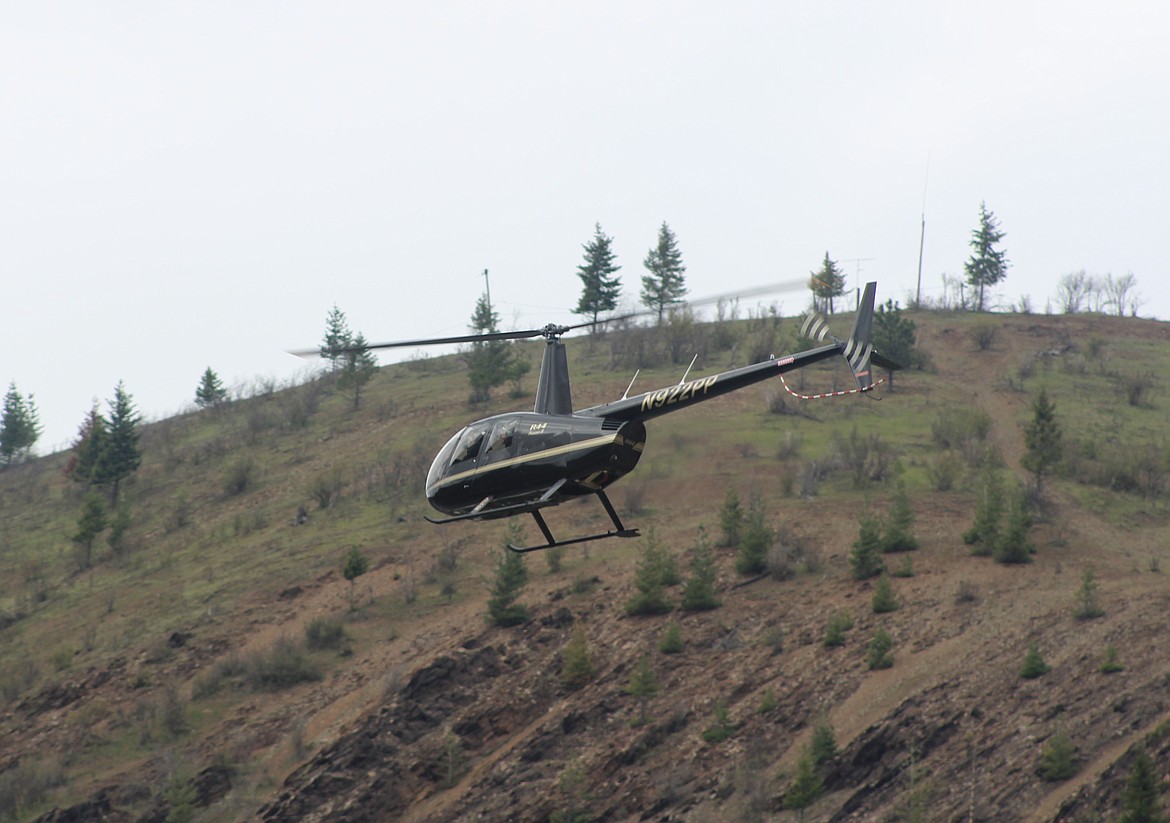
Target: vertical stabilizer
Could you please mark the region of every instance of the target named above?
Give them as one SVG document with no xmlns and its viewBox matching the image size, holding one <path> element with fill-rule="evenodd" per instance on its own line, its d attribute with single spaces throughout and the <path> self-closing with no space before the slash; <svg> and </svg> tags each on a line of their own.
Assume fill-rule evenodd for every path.
<svg viewBox="0 0 1170 823">
<path fill-rule="evenodd" d="M 850 336 L 843 346 L 842 353 L 847 360 L 859 389 L 866 391 L 874 386 L 871 368 L 871 359 L 873 355 L 872 332 L 876 282 L 869 282 L 865 286 Z"/>
<path fill-rule="evenodd" d="M 572 402 L 565 345 L 556 339 L 549 339 L 543 355 L 536 394 L 534 412 L 539 413 L 565 415 L 572 414 Z"/>
</svg>

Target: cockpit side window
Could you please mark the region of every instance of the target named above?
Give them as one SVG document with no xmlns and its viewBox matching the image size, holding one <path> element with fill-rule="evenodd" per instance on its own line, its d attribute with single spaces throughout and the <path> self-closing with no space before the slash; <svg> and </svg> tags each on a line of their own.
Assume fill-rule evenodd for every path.
<svg viewBox="0 0 1170 823">
<path fill-rule="evenodd" d="M 460 440 L 453 456 L 452 462 L 456 463 L 477 457 L 488 427 L 478 426 L 468 428 Z"/>
<path fill-rule="evenodd" d="M 493 431 L 484 456 L 505 452 L 511 446 L 516 426 L 515 420 L 498 425 Z"/>
</svg>

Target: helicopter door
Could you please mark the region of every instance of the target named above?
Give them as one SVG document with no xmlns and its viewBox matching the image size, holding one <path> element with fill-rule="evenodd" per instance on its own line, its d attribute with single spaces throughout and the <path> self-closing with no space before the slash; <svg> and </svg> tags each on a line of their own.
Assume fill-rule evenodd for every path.
<svg viewBox="0 0 1170 823">
<path fill-rule="evenodd" d="M 514 436 L 517 426 L 517 421 L 513 420 L 495 424 L 488 438 L 479 465 L 484 465 L 497 462 L 513 455 Z"/>
</svg>

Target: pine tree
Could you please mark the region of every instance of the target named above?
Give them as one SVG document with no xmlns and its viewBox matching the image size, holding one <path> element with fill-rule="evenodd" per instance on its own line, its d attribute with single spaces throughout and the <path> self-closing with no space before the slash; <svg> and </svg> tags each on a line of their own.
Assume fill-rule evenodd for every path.
<svg viewBox="0 0 1170 823">
<path fill-rule="evenodd" d="M 920 360 L 916 347 L 916 324 L 904 315 L 896 302 L 888 299 L 885 304 L 879 307 L 873 318 L 872 341 L 876 350 L 894 362 L 908 368 L 917 365 Z M 887 375 L 889 389 L 893 391 L 895 371 L 889 370 Z"/>
<path fill-rule="evenodd" d="M 1123 814 L 1118 823 L 1161 823 L 1162 819 L 1159 794 L 1159 782 L 1152 760 L 1144 747 L 1137 749 L 1123 795 Z"/>
<path fill-rule="evenodd" d="M 838 753 L 834 729 L 827 715 L 822 715 L 815 724 L 809 746 L 809 750 L 813 758 L 815 765 L 819 766 L 834 759 Z"/>
<path fill-rule="evenodd" d="M 330 362 L 330 370 L 335 372 L 341 369 L 344 364 L 343 355 L 351 343 L 352 337 L 345 314 L 335 304 L 327 315 L 325 335 L 319 351 L 321 357 Z"/>
<path fill-rule="evenodd" d="M 515 603 L 527 582 L 527 570 L 521 554 L 505 549 L 496 566 L 496 574 L 488 602 L 489 620 L 497 626 L 506 627 L 518 625 L 526 622 L 531 618 L 530 609 L 526 605 Z"/>
<path fill-rule="evenodd" d="M 886 669 L 893 667 L 894 659 L 891 653 L 893 646 L 893 639 L 883 628 L 879 627 L 870 641 L 867 652 L 867 663 L 870 670 Z"/>
<path fill-rule="evenodd" d="M 1099 587 L 1095 580 L 1095 575 L 1091 567 L 1083 570 L 1081 586 L 1078 590 L 1076 599 L 1077 603 L 1074 614 L 1077 619 L 1084 620 L 1097 618 L 1106 614 L 1101 606 L 1097 595 Z"/>
<path fill-rule="evenodd" d="M 681 633 L 681 628 L 677 621 L 672 619 L 668 624 L 659 643 L 659 651 L 665 654 L 676 654 L 681 652 L 684 647 L 684 643 Z"/>
<path fill-rule="evenodd" d="M 627 693 L 636 698 L 639 703 L 639 713 L 633 725 L 644 725 L 647 720 L 646 708 L 650 699 L 657 695 L 658 691 L 657 679 L 650 662 L 649 656 L 644 655 L 637 666 L 632 671 L 629 684 L 626 689 Z"/>
<path fill-rule="evenodd" d="M 1034 679 L 1042 676 L 1050 671 L 1051 667 L 1046 662 L 1039 651 L 1037 643 L 1033 642 L 1030 646 L 1023 663 L 1019 672 L 1019 676 L 1024 679 Z"/>
<path fill-rule="evenodd" d="M 664 221 L 659 229 L 657 245 L 648 252 L 643 264 L 650 274 L 642 277 L 642 286 L 641 299 L 643 304 L 657 313 L 657 321 L 660 326 L 666 307 L 680 302 L 687 291 L 685 284 L 685 268 L 675 235 Z"/>
<path fill-rule="evenodd" d="M 717 567 L 714 555 L 706 538 L 705 531 L 700 527 L 699 535 L 691 551 L 690 576 L 686 581 L 680 605 L 684 611 L 703 611 L 718 608 L 721 603 L 715 592 L 715 586 Z"/>
<path fill-rule="evenodd" d="M 866 509 L 860 516 L 859 534 L 849 558 L 853 577 L 858 580 L 865 580 L 876 576 L 884 570 L 884 563 L 881 557 L 881 524 L 879 519 Z"/>
<path fill-rule="evenodd" d="M 986 467 L 982 479 L 980 493 L 972 526 L 963 536 L 964 541 L 973 547 L 971 553 L 981 556 L 991 555 L 998 541 L 1005 504 L 1002 482 L 998 470 L 989 462 Z"/>
<path fill-rule="evenodd" d="M 1020 461 L 1021 466 L 1035 475 L 1037 492 L 1041 490 L 1043 477 L 1049 468 L 1059 463 L 1062 455 L 1061 430 L 1055 416 L 1055 404 L 1049 401 L 1046 390 L 1042 388 L 1038 394 L 1032 406 L 1033 417 L 1023 432 L 1026 450 Z"/>
<path fill-rule="evenodd" d="M 805 810 L 820 797 L 824 790 L 823 781 L 817 769 L 817 765 L 810 749 L 806 748 L 800 756 L 797 762 L 793 781 L 784 797 L 784 808 L 797 811 L 799 819 L 803 821 Z"/>
<path fill-rule="evenodd" d="M 353 390 L 353 407 L 355 411 L 359 408 L 362 387 L 371 380 L 378 368 L 378 363 L 374 354 L 369 350 L 367 342 L 362 334 L 358 333 L 350 342 L 350 348 L 341 357 L 341 367 L 337 385 L 340 390 Z"/>
<path fill-rule="evenodd" d="M 775 538 L 775 532 L 766 520 L 766 514 L 762 499 L 758 494 L 753 494 L 748 506 L 736 561 L 736 569 L 740 574 L 747 575 L 762 574 L 767 568 L 767 557 Z"/>
<path fill-rule="evenodd" d="M 853 627 L 854 621 L 847 612 L 837 611 L 832 614 L 827 623 L 823 643 L 826 648 L 834 648 L 843 645 L 845 641 L 845 632 Z"/>
<path fill-rule="evenodd" d="M 728 487 L 720 514 L 720 523 L 723 535 L 723 546 L 736 547 L 740 542 L 744 517 L 743 510 L 737 493 L 734 487 Z"/>
<path fill-rule="evenodd" d="M 97 482 L 97 470 L 99 458 L 104 450 L 108 436 L 107 424 L 95 402 L 80 426 L 71 448 L 72 454 L 65 472 L 68 477 L 76 482 L 83 483 L 88 487 Z"/>
<path fill-rule="evenodd" d="M 108 525 L 105 507 L 100 497 L 95 493 L 91 492 L 86 496 L 77 525 L 77 532 L 72 536 L 72 540 L 78 545 L 78 566 L 80 570 L 88 569 L 92 563 L 92 550 L 95 539 Z"/>
<path fill-rule="evenodd" d="M 666 594 L 666 586 L 678 582 L 677 567 L 669 553 L 656 538 L 654 531 L 650 530 L 643 541 L 635 575 L 634 585 L 637 591 L 626 604 L 626 613 L 632 615 L 648 615 L 663 614 L 672 610 L 673 606 Z"/>
<path fill-rule="evenodd" d="M 1050 782 L 1063 781 L 1073 776 L 1077 771 L 1076 748 L 1067 734 L 1062 731 L 1057 731 L 1047 742 L 1042 752 L 1038 771 L 1043 780 Z"/>
<path fill-rule="evenodd" d="M 889 516 L 885 523 L 882 539 L 882 551 L 886 553 L 911 551 L 918 549 L 918 541 L 911 533 L 915 517 L 904 482 L 899 479 L 891 505 Z"/>
<path fill-rule="evenodd" d="M 518 380 L 529 368 L 528 362 L 521 359 L 512 343 L 505 340 L 485 340 L 471 343 L 462 356 L 468 368 L 468 377 L 471 388 L 470 400 L 474 403 L 485 402 L 490 399 L 492 389 L 510 380 Z M 477 299 L 469 330 L 475 334 L 493 334 L 498 332 L 499 316 L 494 310 L 486 293 Z"/>
<path fill-rule="evenodd" d="M 563 651 L 563 660 L 562 679 L 566 687 L 572 690 L 577 690 L 593 679 L 595 671 L 591 658 L 583 626 L 579 622 L 574 625 L 570 638 Z"/>
<path fill-rule="evenodd" d="M 577 759 L 573 759 L 568 762 L 557 784 L 565 803 L 565 807 L 554 811 L 550 817 L 551 823 L 589 823 L 593 818 L 587 808 L 591 800 L 587 787 L 588 775 Z"/>
<path fill-rule="evenodd" d="M 846 285 L 845 276 L 826 250 L 825 256 L 820 269 L 810 272 L 809 287 L 813 294 L 814 309 L 831 315 L 834 311 L 834 298 L 844 296 Z"/>
<path fill-rule="evenodd" d="M 1112 645 L 1107 645 L 1105 653 L 1105 659 L 1098 669 L 1099 672 L 1105 674 L 1111 674 L 1123 671 L 1125 667 L 1119 660 L 1116 648 Z"/>
<path fill-rule="evenodd" d="M 994 247 L 1006 236 L 999 228 L 994 214 L 987 209 L 985 203 L 980 203 L 979 228 L 973 230 L 969 245 L 974 249 L 972 255 L 964 265 L 967 283 L 977 290 L 976 311 L 983 311 L 985 306 L 985 287 L 995 285 L 1005 278 L 1008 265 L 1005 252 Z"/>
<path fill-rule="evenodd" d="M 121 482 L 138 469 L 141 462 L 141 453 L 138 448 L 140 416 L 134 407 L 132 398 L 120 380 L 115 389 L 114 399 L 108 401 L 109 411 L 107 437 L 98 459 L 95 478 L 97 483 L 111 486 L 110 504 L 113 509 L 117 507 Z"/>
<path fill-rule="evenodd" d="M 350 584 L 349 596 L 350 608 L 354 609 L 355 597 L 356 578 L 365 574 L 368 570 L 368 560 L 357 546 L 351 546 L 343 568 L 343 576 Z"/>
<path fill-rule="evenodd" d="M 13 381 L 4 397 L 2 412 L 0 412 L 0 467 L 5 467 L 20 462 L 29 455 L 41 432 L 41 426 L 32 395 L 24 396 L 19 393 Z"/>
<path fill-rule="evenodd" d="M 196 390 L 195 401 L 201 409 L 214 408 L 222 404 L 227 398 L 227 392 L 218 376 L 211 368 L 207 367 Z"/>
<path fill-rule="evenodd" d="M 583 284 L 582 293 L 574 313 L 590 317 L 594 330 L 600 313 L 615 310 L 620 292 L 620 283 L 615 274 L 622 268 L 614 263 L 616 256 L 612 249 L 613 238 L 605 235 L 599 223 L 595 225 L 595 237 L 588 243 L 583 245 L 585 262 L 578 267 L 578 274 Z"/>
<path fill-rule="evenodd" d="M 892 585 L 888 574 L 882 572 L 875 585 L 872 597 L 872 609 L 875 614 L 886 613 L 897 610 L 899 605 L 893 591 Z"/>
<path fill-rule="evenodd" d="M 1034 547 L 1027 537 L 1032 525 L 1032 519 L 1026 490 L 1021 487 L 1013 497 L 1009 507 L 1006 528 L 996 536 L 993 552 L 996 561 L 1007 564 L 1021 564 L 1031 562 Z"/>
</svg>

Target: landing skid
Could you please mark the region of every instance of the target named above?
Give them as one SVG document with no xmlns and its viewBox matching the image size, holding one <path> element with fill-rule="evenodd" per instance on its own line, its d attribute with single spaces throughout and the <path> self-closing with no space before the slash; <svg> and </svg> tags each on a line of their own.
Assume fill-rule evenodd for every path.
<svg viewBox="0 0 1170 823">
<path fill-rule="evenodd" d="M 631 538 L 639 536 L 639 531 L 635 529 L 626 529 L 623 525 L 604 491 L 599 489 L 596 494 L 601 501 L 616 530 L 563 540 L 556 540 L 543 517 L 538 509 L 531 509 L 531 513 L 547 542 L 546 544 L 527 547 L 520 547 L 513 544 L 508 544 L 508 549 L 517 553 L 525 553 L 613 537 Z"/>
</svg>

